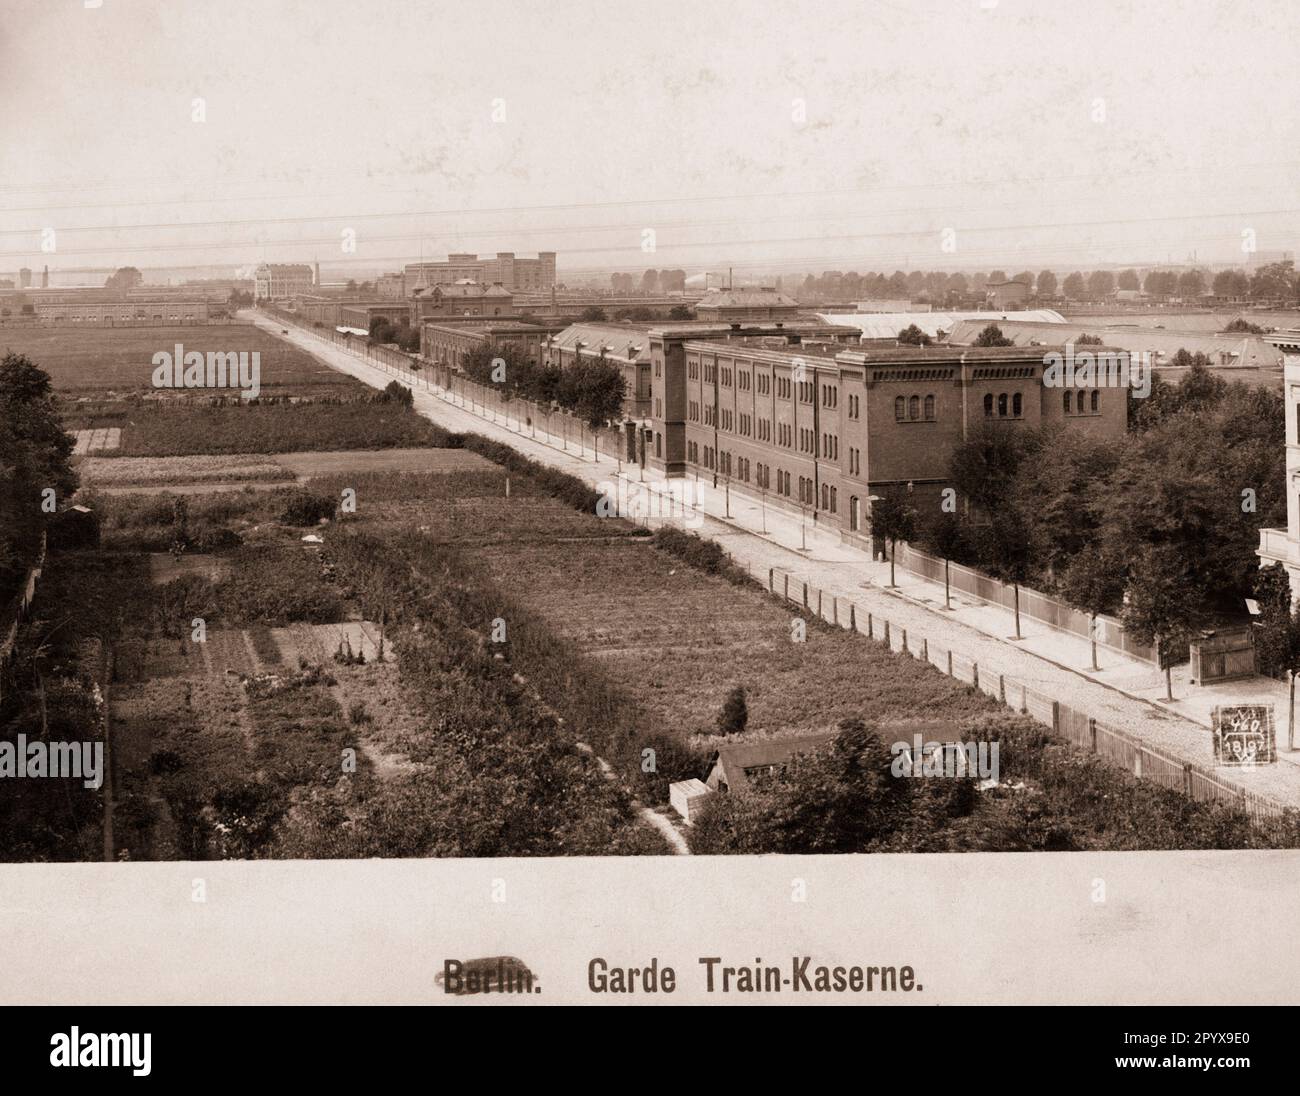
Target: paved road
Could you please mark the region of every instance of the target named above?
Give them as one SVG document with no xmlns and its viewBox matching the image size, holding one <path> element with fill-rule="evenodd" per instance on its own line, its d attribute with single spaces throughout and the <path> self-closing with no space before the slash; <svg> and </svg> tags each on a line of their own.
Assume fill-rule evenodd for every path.
<svg viewBox="0 0 1300 1096">
<path fill-rule="evenodd" d="M 759 501 L 713 487 L 706 481 L 686 481 L 685 489 L 696 493 L 685 523 L 724 546 L 738 562 L 765 581 L 768 568 L 784 570 L 842 600 L 841 613 L 853 601 L 861 628 L 867 612 L 909 632 L 909 646 L 925 637 L 932 645 L 979 664 L 981 674 L 1000 673 L 1165 751 L 1209 769 L 1215 769 L 1210 734 L 1205 725 L 1069 668 L 1088 665 L 1087 643 L 1026 622 L 1024 643 L 1009 641 L 1013 626 L 1008 612 L 963 598 L 954 613 L 943 610 L 943 588 L 898 571 L 899 590 L 887 590 L 889 567 L 832 535 L 803 524 L 799 515 L 765 508 Z M 505 442 L 531 458 L 564 470 L 594 485 L 616 483 L 618 464 L 606 455 L 594 461 L 590 447 L 580 456 L 570 440 L 566 451 L 557 437 L 550 446 L 540 430 L 519 431 L 513 418 L 480 414 L 460 405 L 424 378 L 414 379 L 415 409 L 449 430 L 476 433 Z M 254 315 L 250 320 L 345 373 L 380 388 L 400 373 L 358 357 L 313 334 L 290 327 L 289 335 L 279 335 L 283 325 Z M 1251 770 L 1219 769 L 1226 779 L 1283 803 L 1300 807 L 1300 753 L 1292 753 L 1278 765 Z M 1109 673 L 1130 684 L 1135 673 L 1145 676 L 1145 687 L 1154 693 L 1160 685 L 1156 671 L 1108 652 Z M 652 489 L 664 486 L 663 476 L 634 469 L 622 479 L 630 487 L 644 480 Z M 647 526 L 684 523 L 678 507 L 672 516 L 650 516 L 643 520 Z"/>
</svg>

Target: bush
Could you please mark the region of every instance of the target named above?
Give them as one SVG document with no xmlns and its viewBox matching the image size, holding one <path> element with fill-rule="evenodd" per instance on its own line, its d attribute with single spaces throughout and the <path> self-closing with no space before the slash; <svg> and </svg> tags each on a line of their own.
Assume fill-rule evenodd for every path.
<svg viewBox="0 0 1300 1096">
<path fill-rule="evenodd" d="M 322 519 L 328 520 L 334 517 L 337 504 L 333 498 L 319 495 L 304 490 L 297 492 L 290 496 L 280 517 L 280 521 L 286 524 L 296 526 L 318 525 Z"/>
<path fill-rule="evenodd" d="M 737 685 L 730 692 L 718 717 L 717 724 L 718 733 L 723 735 L 743 733 L 746 728 L 748 716 L 745 691 L 743 687 Z"/>
</svg>

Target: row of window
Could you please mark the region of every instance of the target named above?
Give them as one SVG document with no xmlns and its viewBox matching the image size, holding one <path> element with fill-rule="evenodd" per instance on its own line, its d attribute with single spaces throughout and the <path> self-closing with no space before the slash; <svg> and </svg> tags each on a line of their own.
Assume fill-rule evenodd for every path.
<svg viewBox="0 0 1300 1096">
<path fill-rule="evenodd" d="M 996 417 L 1001 418 L 1009 417 L 1018 418 L 1023 417 L 1023 402 L 1021 393 L 1015 393 L 1009 398 L 1006 393 L 999 394 L 996 398 L 991 393 L 985 395 L 983 401 L 985 418 L 995 417 L 995 407 L 996 409 Z"/>
<path fill-rule="evenodd" d="M 922 421 L 933 422 L 936 418 L 936 404 L 934 395 L 926 395 L 923 401 L 917 394 L 910 397 L 897 396 L 895 400 L 895 419 L 900 422 L 909 421 Z M 851 413 L 850 417 L 857 417 Z M 850 400 L 856 400 L 855 396 Z"/>
<path fill-rule="evenodd" d="M 1067 389 L 1063 394 L 1063 409 L 1065 414 L 1100 414 L 1100 394 L 1098 390 L 1073 392 Z"/>
<path fill-rule="evenodd" d="M 733 474 L 733 455 L 725 451 L 719 452 L 707 446 L 702 449 L 703 461 L 699 460 L 701 450 L 697 442 L 687 442 L 687 459 L 692 463 L 702 463 L 702 467 L 729 476 Z M 734 460 L 735 478 L 742 482 L 749 483 L 753 472 L 753 481 L 760 489 L 771 489 L 773 468 L 760 462 L 755 469 L 748 458 L 736 456 Z M 798 501 L 804 505 L 815 506 L 817 501 L 816 488 L 812 478 L 800 476 L 796 482 Z M 835 514 L 838 510 L 838 491 L 834 485 L 821 484 L 821 509 Z M 791 473 L 777 469 L 776 474 L 776 493 L 788 497 L 792 494 Z"/>
</svg>

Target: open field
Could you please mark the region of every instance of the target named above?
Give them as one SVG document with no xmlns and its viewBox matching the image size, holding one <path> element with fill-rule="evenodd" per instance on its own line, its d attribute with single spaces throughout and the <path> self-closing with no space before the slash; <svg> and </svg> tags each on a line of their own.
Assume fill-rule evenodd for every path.
<svg viewBox="0 0 1300 1096">
<path fill-rule="evenodd" d="M 254 325 L 224 324 L 205 326 L 82 329 L 63 327 L 7 329 L 0 333 L 0 354 L 11 351 L 27 355 L 50 374 L 55 388 L 68 399 L 101 396 L 110 391 L 119 396 L 154 393 L 152 356 L 159 351 L 172 352 L 178 342 L 188 351 L 260 352 L 262 396 L 286 395 L 347 397 L 365 391 L 360 383 L 341 374 Z"/>
</svg>

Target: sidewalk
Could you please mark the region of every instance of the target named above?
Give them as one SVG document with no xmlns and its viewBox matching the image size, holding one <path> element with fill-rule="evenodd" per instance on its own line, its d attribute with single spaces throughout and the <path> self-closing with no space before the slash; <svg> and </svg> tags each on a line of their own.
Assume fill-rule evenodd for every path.
<svg viewBox="0 0 1300 1096">
<path fill-rule="evenodd" d="M 1153 747 L 1176 754 L 1283 803 L 1300 806 L 1300 751 L 1287 751 L 1287 686 L 1261 677 L 1209 687 L 1191 686 L 1186 666 L 1174 673 L 1175 702 L 1164 704 L 1164 675 L 1153 666 L 1099 647 L 1100 672 L 1091 672 L 1090 642 L 1021 617 L 1022 640 L 1015 641 L 1012 612 L 955 594 L 952 611 L 945 611 L 943 585 L 896 568 L 897 588 L 889 589 L 889 565 L 786 510 L 765 506 L 760 499 L 714 486 L 708 478 L 667 481 L 660 473 L 620 464 L 608 454 L 595 459 L 589 443 L 581 454 L 573 441 L 547 435 L 540 424 L 521 426 L 511 413 L 478 412 L 417 374 L 368 362 L 311 333 L 291 328 L 289 336 L 280 335 L 281 325 L 257 315 L 253 322 L 367 384 L 381 388 L 396 376 L 413 388 L 416 410 L 451 430 L 478 433 L 509 444 L 529 457 L 565 471 L 599 488 L 622 482 L 623 490 L 676 491 L 674 515 L 639 518 L 648 527 L 683 524 L 716 541 L 766 584 L 768 568 L 776 568 L 853 605 L 861 621 L 872 612 L 917 636 L 933 638 L 989 671 L 1004 674 L 1137 737 Z M 1248 771 L 1214 765 L 1209 725 L 1214 705 L 1251 702 L 1275 704 L 1280 764 Z M 690 492 L 684 522 L 680 505 L 682 489 Z"/>
</svg>

